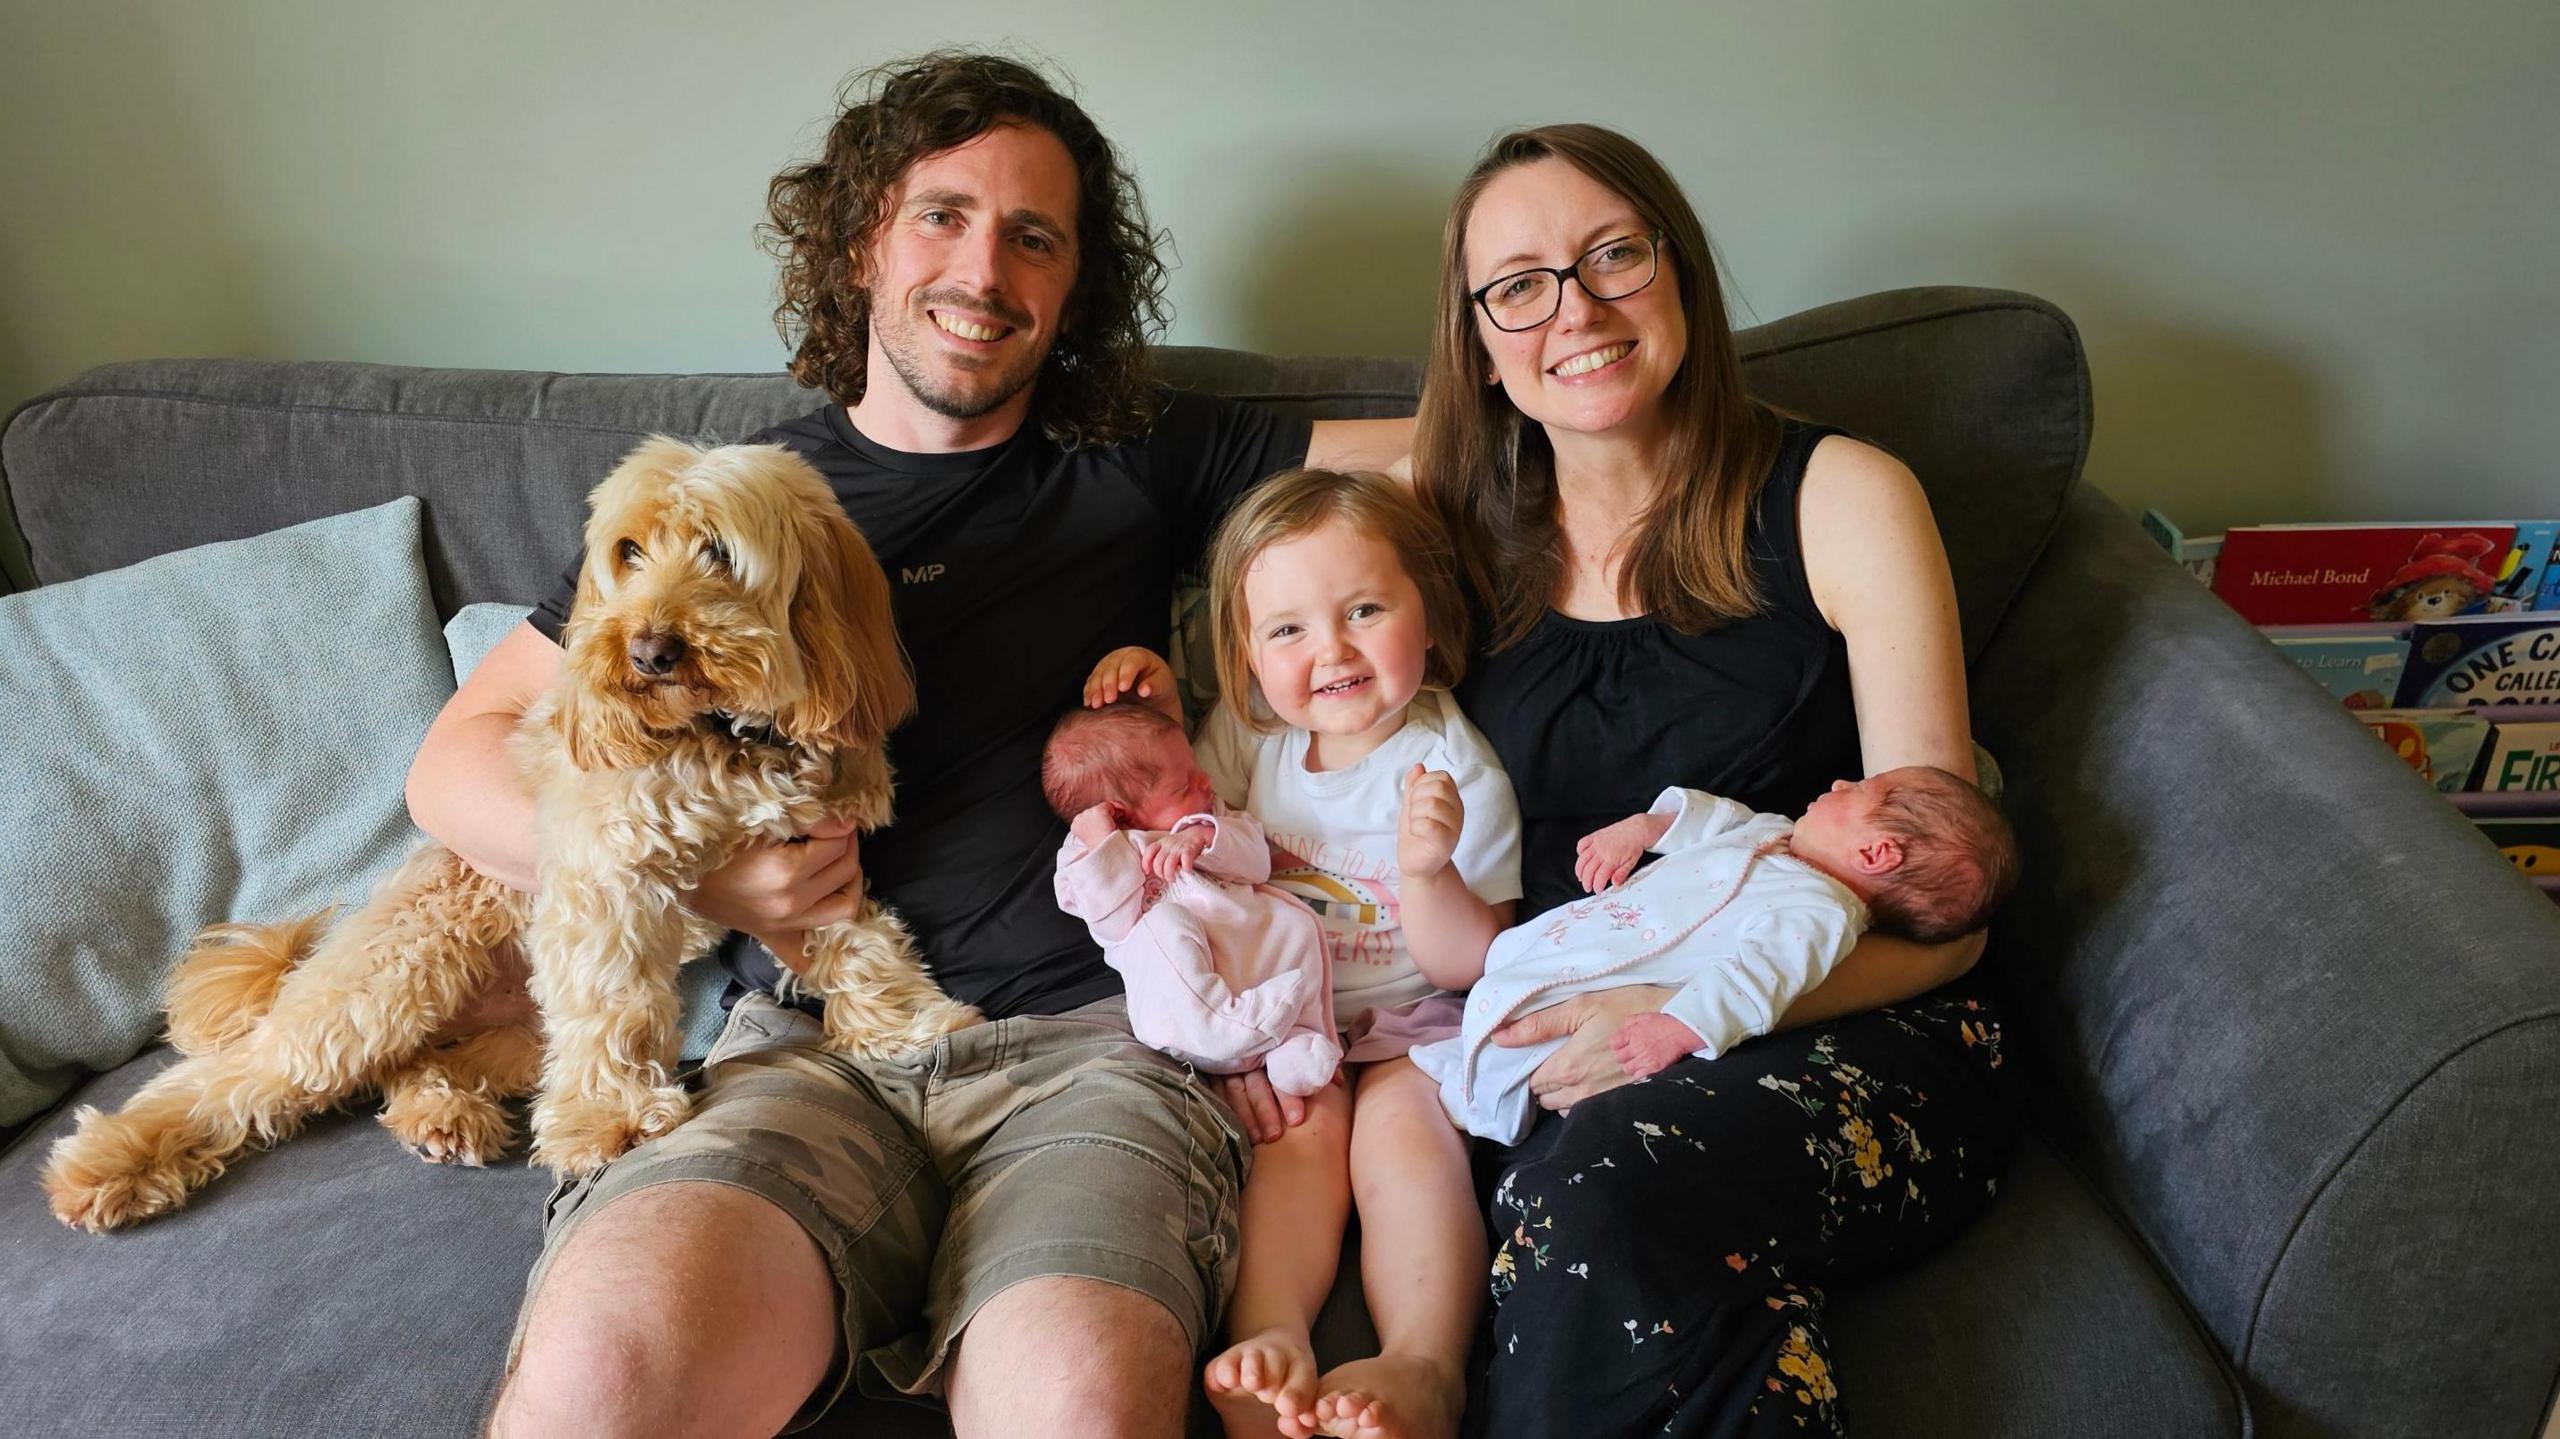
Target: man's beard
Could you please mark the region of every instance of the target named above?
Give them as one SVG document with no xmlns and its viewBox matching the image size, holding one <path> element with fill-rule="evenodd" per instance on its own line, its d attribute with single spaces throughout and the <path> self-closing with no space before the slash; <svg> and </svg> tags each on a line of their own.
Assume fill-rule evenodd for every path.
<svg viewBox="0 0 2560 1439">
<path fill-rule="evenodd" d="M 975 317 L 988 316 L 1019 331 L 1028 327 L 1028 318 L 1014 311 L 953 294 L 930 292 L 918 298 L 911 312 L 900 312 L 894 324 L 883 324 L 880 312 L 874 312 L 873 323 L 884 357 L 911 395 L 930 412 L 952 420 L 974 420 L 1005 406 L 1035 382 L 1049 351 L 1045 345 L 1036 351 L 1025 350 L 1014 367 L 1001 371 L 962 371 L 961 378 L 974 384 L 949 384 L 938 373 L 919 342 L 918 330 L 936 325 L 926 309 L 936 306 Z"/>
</svg>

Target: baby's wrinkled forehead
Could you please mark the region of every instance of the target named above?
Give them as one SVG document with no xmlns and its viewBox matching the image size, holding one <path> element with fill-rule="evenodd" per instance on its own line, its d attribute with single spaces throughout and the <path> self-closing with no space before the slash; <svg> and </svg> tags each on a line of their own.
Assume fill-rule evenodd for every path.
<svg viewBox="0 0 2560 1439">
<path fill-rule="evenodd" d="M 1165 773 L 1186 776 L 1195 765 L 1194 752 L 1180 725 L 1168 725 L 1147 738 L 1144 743 L 1133 745 L 1132 759 L 1146 766 L 1160 777 Z"/>
<path fill-rule="evenodd" d="M 1169 769 L 1187 773 L 1193 762 L 1192 750 L 1179 725 L 1168 722 L 1130 723 L 1131 716 L 1086 712 L 1062 727 L 1050 743 L 1056 757 L 1129 792 L 1154 784 Z"/>
<path fill-rule="evenodd" d="M 1130 769 L 1151 766 L 1163 752 L 1160 733 L 1130 728 L 1093 725 L 1075 730 L 1067 740 L 1082 757 Z"/>
</svg>

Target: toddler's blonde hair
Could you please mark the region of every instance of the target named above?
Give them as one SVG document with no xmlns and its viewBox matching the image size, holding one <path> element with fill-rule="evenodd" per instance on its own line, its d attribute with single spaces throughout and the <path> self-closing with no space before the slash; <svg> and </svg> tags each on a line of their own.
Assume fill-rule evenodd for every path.
<svg viewBox="0 0 2560 1439">
<path fill-rule="evenodd" d="M 1305 535 L 1336 519 L 1391 548 L 1420 593 L 1430 645 L 1425 657 L 1424 688 L 1452 689 L 1464 675 L 1470 629 L 1452 546 L 1440 524 L 1408 490 L 1384 474 L 1303 468 L 1277 474 L 1248 493 L 1229 514 L 1211 544 L 1209 559 L 1210 622 L 1221 701 L 1253 727 L 1263 728 L 1251 701 L 1255 681 L 1250 666 L 1250 619 L 1244 599 L 1245 574 L 1267 548 Z"/>
</svg>

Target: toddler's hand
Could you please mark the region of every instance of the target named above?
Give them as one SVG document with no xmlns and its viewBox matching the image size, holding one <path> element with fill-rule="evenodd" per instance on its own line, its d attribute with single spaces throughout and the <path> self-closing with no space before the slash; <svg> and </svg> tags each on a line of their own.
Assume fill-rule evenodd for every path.
<svg viewBox="0 0 2560 1439">
<path fill-rule="evenodd" d="M 1659 1011 L 1631 1015 L 1611 1038 L 1611 1048 L 1623 1068 L 1632 1078 L 1645 1079 L 1695 1052 L 1703 1042 L 1700 1035 L 1681 1021 Z"/>
<path fill-rule="evenodd" d="M 1192 869 L 1211 839 L 1208 825 L 1198 825 L 1168 834 L 1151 846 L 1144 860 L 1145 871 L 1152 877 L 1167 883 Z"/>
<path fill-rule="evenodd" d="M 1179 703 L 1169 662 L 1143 646 L 1127 646 L 1107 654 L 1089 676 L 1084 689 L 1084 704 L 1089 708 L 1105 707 L 1130 693 L 1179 718 Z"/>
<path fill-rule="evenodd" d="M 1596 893 L 1625 882 L 1650 849 L 1668 829 L 1672 821 L 1669 817 L 1642 813 L 1595 831 L 1578 841 L 1575 875 L 1587 893 Z"/>
<path fill-rule="evenodd" d="M 1453 777 L 1445 771 L 1427 771 L 1417 763 L 1407 775 L 1398 835 L 1397 861 L 1399 871 L 1407 880 L 1435 875 L 1449 864 L 1464 823 L 1464 805 Z"/>
<path fill-rule="evenodd" d="M 1118 806 L 1107 800 L 1089 807 L 1075 816 L 1070 823 L 1071 835 L 1090 849 L 1096 847 L 1122 826 Z"/>
</svg>

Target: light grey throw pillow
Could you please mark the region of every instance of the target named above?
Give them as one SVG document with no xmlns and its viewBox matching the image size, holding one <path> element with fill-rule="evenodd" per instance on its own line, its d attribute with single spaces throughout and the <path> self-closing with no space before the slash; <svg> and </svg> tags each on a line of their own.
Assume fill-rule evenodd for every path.
<svg viewBox="0 0 2560 1439">
<path fill-rule="evenodd" d="M 421 502 L 407 497 L 377 507 L 159 557 L 125 568 L 0 599 L 0 843 L 10 858 L 0 913 L 0 1126 L 50 1106 L 86 1072 L 114 1068 L 158 1033 L 165 976 L 199 927 L 224 920 L 272 921 L 354 898 L 417 841 L 402 804 L 403 776 L 421 737 L 452 687 L 420 561 Z"/>
<path fill-rule="evenodd" d="M 444 625 L 443 635 L 457 689 L 504 637 L 533 612 L 529 606 L 484 601 L 466 606 Z"/>
<path fill-rule="evenodd" d="M 445 626 L 444 633 L 456 686 L 470 675 L 493 648 L 532 612 L 528 606 L 486 602 L 463 607 Z M 729 979 L 721 965 L 707 960 L 689 964 L 680 971 L 679 987 L 684 1006 L 684 1060 L 697 1060 L 709 1052 L 728 1016 L 719 1003 Z"/>
</svg>

